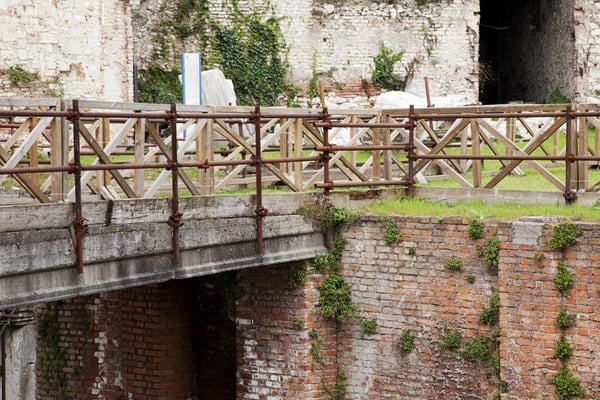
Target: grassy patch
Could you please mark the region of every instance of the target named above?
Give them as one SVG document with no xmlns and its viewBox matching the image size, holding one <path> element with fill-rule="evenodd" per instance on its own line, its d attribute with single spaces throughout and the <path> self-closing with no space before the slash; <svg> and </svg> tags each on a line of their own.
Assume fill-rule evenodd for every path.
<svg viewBox="0 0 600 400">
<path fill-rule="evenodd" d="M 573 220 L 579 220 L 596 221 L 600 220 L 600 214 L 590 206 L 575 204 L 568 206 L 563 206 L 559 204 L 523 204 L 515 202 L 494 203 L 488 204 L 481 200 L 459 201 L 454 203 L 448 202 L 435 202 L 421 198 L 411 198 L 397 197 L 397 198 L 375 203 L 364 208 L 364 212 L 377 215 L 419 215 L 442 216 L 456 216 L 468 218 L 483 217 L 492 217 L 502 220 L 510 220 L 528 216 L 557 216 Z"/>
</svg>

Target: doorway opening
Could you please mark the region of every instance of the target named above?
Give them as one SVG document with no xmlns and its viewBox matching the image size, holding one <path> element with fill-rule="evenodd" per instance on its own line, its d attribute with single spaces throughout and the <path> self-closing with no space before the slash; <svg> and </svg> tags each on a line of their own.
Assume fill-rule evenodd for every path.
<svg viewBox="0 0 600 400">
<path fill-rule="evenodd" d="M 574 0 L 508 0 L 501 2 L 494 0 L 480 0 L 480 37 L 479 52 L 480 80 L 479 101 L 484 104 L 497 104 L 513 102 L 528 102 L 543 103 L 548 101 L 553 93 L 560 93 L 568 97 L 573 97 L 576 66 L 576 59 L 574 25 Z"/>
</svg>

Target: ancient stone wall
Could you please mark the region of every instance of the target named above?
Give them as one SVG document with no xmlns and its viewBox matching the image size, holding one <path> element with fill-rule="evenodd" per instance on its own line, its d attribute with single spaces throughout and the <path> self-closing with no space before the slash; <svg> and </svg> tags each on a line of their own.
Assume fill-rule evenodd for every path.
<svg viewBox="0 0 600 400">
<path fill-rule="evenodd" d="M 131 101 L 133 92 L 133 40 L 129 0 L 113 0 L 98 2 L 67 0 L 44 2 L 29 0 L 5 0 L 0 9 L 0 25 L 5 27 L 0 34 L 0 97 L 62 97 L 98 100 Z M 27 73 L 34 74 L 31 82 L 11 82 L 10 70 L 19 66 Z"/>
</svg>

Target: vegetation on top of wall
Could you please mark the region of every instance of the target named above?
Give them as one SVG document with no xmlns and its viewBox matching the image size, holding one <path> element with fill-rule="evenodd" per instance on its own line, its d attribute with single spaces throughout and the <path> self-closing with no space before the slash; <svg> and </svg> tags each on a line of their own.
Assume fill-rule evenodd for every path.
<svg viewBox="0 0 600 400">
<path fill-rule="evenodd" d="M 477 220 L 473 219 L 469 221 L 468 228 L 468 234 L 470 239 L 475 240 L 482 239 L 484 236 L 484 223 Z"/>
<path fill-rule="evenodd" d="M 548 246 L 556 250 L 564 250 L 569 247 L 575 244 L 578 238 L 582 235 L 582 231 L 580 227 L 574 224 L 569 222 L 565 222 L 554 226 L 554 233 L 548 242 Z"/>
<path fill-rule="evenodd" d="M 312 220 L 319 229 L 326 230 L 336 228 L 342 225 L 350 223 L 356 220 L 358 216 L 357 213 L 345 207 L 337 207 L 331 202 L 330 198 L 324 195 L 318 194 L 313 197 L 311 201 L 308 201 L 298 209 L 298 213 Z"/>
</svg>

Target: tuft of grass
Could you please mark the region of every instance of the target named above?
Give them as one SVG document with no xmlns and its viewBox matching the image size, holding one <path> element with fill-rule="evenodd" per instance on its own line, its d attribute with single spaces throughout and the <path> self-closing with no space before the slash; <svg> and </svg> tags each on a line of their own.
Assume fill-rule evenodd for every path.
<svg viewBox="0 0 600 400">
<path fill-rule="evenodd" d="M 363 208 L 364 213 L 387 216 L 392 215 L 424 215 L 441 217 L 448 216 L 456 216 L 466 218 L 492 217 L 501 220 L 512 220 L 527 216 L 558 216 L 570 220 L 600 221 L 600 214 L 591 207 L 579 204 L 565 206 L 558 204 L 524 204 L 516 202 L 488 203 L 481 200 L 463 200 L 455 202 L 436 202 L 422 198 L 410 198 L 399 196 L 399 197 L 371 204 Z"/>
</svg>

